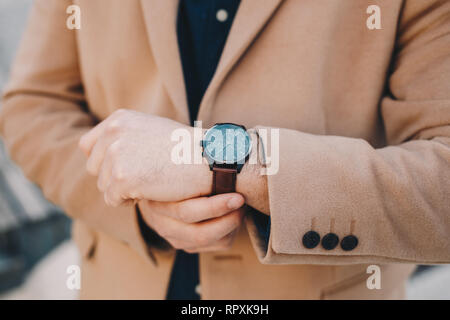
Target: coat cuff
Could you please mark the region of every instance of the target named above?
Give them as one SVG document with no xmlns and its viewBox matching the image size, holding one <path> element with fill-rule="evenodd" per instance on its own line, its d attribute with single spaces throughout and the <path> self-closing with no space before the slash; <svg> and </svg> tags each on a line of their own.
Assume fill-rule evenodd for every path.
<svg viewBox="0 0 450 320">
<path fill-rule="evenodd" d="M 270 208 L 270 218 L 264 218 L 264 214 L 252 209 L 246 220 L 247 228 L 254 248 L 261 263 L 266 264 L 316 264 L 331 265 L 369 263 L 376 261 L 392 262 L 393 258 L 385 258 L 378 256 L 372 256 L 363 252 L 365 244 L 361 245 L 358 235 L 354 235 L 355 219 L 351 214 L 339 215 L 334 215 L 329 211 L 305 206 L 301 207 L 294 205 L 293 199 L 299 199 L 292 194 L 302 193 L 301 177 L 307 178 L 303 184 L 317 184 L 317 194 L 320 193 L 320 186 L 328 184 L 326 180 L 317 182 L 311 181 L 314 177 L 327 179 L 327 175 L 315 174 L 309 170 L 304 171 L 297 165 L 292 165 L 293 160 L 300 163 L 302 157 L 320 170 L 320 163 L 310 159 L 322 156 L 317 153 L 308 153 L 306 146 L 302 151 L 290 149 L 285 141 L 293 141 L 301 133 L 295 132 L 295 137 L 290 136 L 292 131 L 288 130 L 266 127 L 254 127 L 258 137 L 258 155 L 268 182 L 268 192 Z M 342 241 L 345 238 L 349 240 L 349 250 L 342 249 Z M 308 134 L 304 134 L 305 141 L 312 136 Z M 273 136 L 272 129 L 277 131 Z M 273 146 L 274 141 L 279 146 Z M 279 153 L 278 157 L 272 153 Z M 291 179 L 300 179 L 295 182 Z M 323 240 L 330 238 L 328 242 Z M 303 155 L 299 158 L 299 153 Z"/>
<path fill-rule="evenodd" d="M 448 185 L 438 172 L 448 165 L 440 154 L 448 154 L 447 146 L 437 141 L 416 141 L 400 146 L 375 149 L 362 139 L 314 135 L 287 129 L 277 129 L 274 136 L 270 132 L 275 129 L 258 127 L 259 142 L 265 158 L 263 162 L 267 173 L 268 191 L 270 210 L 270 233 L 268 243 L 260 236 L 254 214 L 247 216 L 246 223 L 253 246 L 261 263 L 268 264 L 314 264 L 331 265 L 377 263 L 422 263 L 427 264 L 448 263 L 449 256 L 446 244 L 441 244 L 447 232 L 441 225 L 447 201 L 436 202 L 432 208 L 426 206 L 423 197 L 435 190 L 426 188 L 408 176 L 408 183 L 403 183 L 402 176 L 398 174 L 397 167 L 410 172 L 427 173 L 435 178 L 436 184 L 444 188 Z M 434 231 L 429 241 L 422 241 L 423 228 Z M 399 193 L 407 195 L 409 203 L 394 196 Z M 427 166 L 420 161 L 425 155 L 430 159 Z M 271 148 L 274 141 L 278 144 Z"/>
</svg>

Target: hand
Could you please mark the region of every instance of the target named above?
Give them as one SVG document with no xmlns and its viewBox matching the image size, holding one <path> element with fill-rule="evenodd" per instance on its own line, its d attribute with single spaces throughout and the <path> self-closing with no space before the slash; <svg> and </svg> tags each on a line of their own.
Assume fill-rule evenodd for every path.
<svg viewBox="0 0 450 320">
<path fill-rule="evenodd" d="M 79 146 L 88 157 L 87 166 L 88 173 L 98 176 L 98 187 L 104 194 L 105 202 L 110 205 L 117 206 L 123 203 L 141 199 L 150 199 L 156 201 L 177 201 L 209 194 L 211 187 L 211 174 L 206 164 L 175 164 L 171 158 L 171 152 L 174 142 L 171 141 L 171 135 L 175 129 L 184 128 L 193 132 L 193 128 L 187 126 L 169 119 L 129 110 L 118 110 L 91 130 L 80 139 Z"/>
<path fill-rule="evenodd" d="M 230 193 L 207 197 L 202 197 L 176 202 L 159 202 L 143 200 L 138 203 L 141 213 L 146 224 L 162 237 L 168 241 L 174 248 L 183 250 L 190 253 L 206 251 L 210 251 L 225 250 L 231 247 L 238 229 L 241 224 L 244 213 L 244 199 L 242 195 L 235 193 Z"/>
</svg>

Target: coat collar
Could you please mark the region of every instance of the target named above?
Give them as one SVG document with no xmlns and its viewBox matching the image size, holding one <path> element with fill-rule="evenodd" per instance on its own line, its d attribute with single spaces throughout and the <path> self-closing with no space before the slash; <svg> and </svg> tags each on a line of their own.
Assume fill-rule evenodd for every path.
<svg viewBox="0 0 450 320">
<path fill-rule="evenodd" d="M 185 123 L 189 123 L 189 115 L 183 73 L 177 39 L 176 23 L 178 8 L 178 0 L 140 0 L 148 36 L 155 60 L 162 79 L 170 97 Z M 264 26 L 283 0 L 266 0 L 262 1 L 242 0 L 237 12 L 216 71 L 202 100 L 199 110 L 198 119 L 208 118 L 216 94 L 226 76 Z"/>
</svg>

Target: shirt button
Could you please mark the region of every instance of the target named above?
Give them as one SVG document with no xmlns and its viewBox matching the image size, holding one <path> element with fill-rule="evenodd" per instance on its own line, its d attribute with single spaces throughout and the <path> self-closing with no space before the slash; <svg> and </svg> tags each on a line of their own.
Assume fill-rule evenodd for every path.
<svg viewBox="0 0 450 320">
<path fill-rule="evenodd" d="M 228 16 L 228 12 L 224 9 L 221 9 L 217 11 L 216 16 L 217 20 L 221 22 L 225 22 L 227 20 Z"/>
<path fill-rule="evenodd" d="M 197 284 L 195 288 L 195 292 L 200 296 L 201 296 L 201 288 L 200 284 Z"/>
</svg>

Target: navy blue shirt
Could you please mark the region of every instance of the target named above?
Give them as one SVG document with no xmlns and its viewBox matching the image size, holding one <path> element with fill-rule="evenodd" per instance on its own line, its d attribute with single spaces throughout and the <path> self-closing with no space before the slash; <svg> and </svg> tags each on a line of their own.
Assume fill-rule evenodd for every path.
<svg viewBox="0 0 450 320">
<path fill-rule="evenodd" d="M 240 0 L 181 0 L 179 6 L 177 25 L 178 40 L 179 48 L 183 68 L 188 104 L 190 113 L 191 123 L 195 120 L 201 100 L 215 72 L 225 44 L 231 26 L 240 3 Z"/>
<path fill-rule="evenodd" d="M 215 72 L 234 18 L 241 0 L 181 0 L 179 4 L 177 23 L 178 42 L 184 77 L 191 123 L 196 119 L 201 100 Z M 200 299 L 195 289 L 199 282 L 198 254 L 190 254 L 181 250 L 177 250 L 166 299 Z"/>
<path fill-rule="evenodd" d="M 182 64 L 191 123 L 196 119 L 201 100 L 215 72 L 228 36 L 230 29 L 239 6 L 241 0 L 180 0 L 178 11 L 177 26 L 178 43 Z M 199 282 L 198 254 L 190 254 L 178 249 L 172 271 L 167 295 L 167 299 L 200 299 L 195 289 Z M 254 218 L 255 223 L 261 235 L 267 242 L 270 231 L 270 219 L 265 214 L 255 213 Z"/>
</svg>

